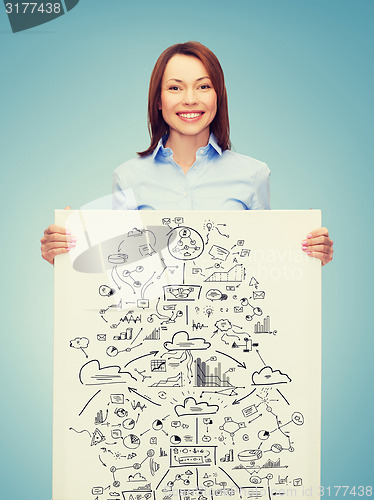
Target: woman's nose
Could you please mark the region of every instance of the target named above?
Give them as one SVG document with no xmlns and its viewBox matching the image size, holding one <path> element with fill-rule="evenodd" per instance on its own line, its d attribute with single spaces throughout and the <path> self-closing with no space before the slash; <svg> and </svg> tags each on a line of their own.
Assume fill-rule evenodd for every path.
<svg viewBox="0 0 374 500">
<path fill-rule="evenodd" d="M 186 89 L 185 93 L 184 94 L 184 103 L 189 105 L 196 104 L 198 101 L 198 99 L 195 91 L 193 90 L 195 89 Z"/>
</svg>

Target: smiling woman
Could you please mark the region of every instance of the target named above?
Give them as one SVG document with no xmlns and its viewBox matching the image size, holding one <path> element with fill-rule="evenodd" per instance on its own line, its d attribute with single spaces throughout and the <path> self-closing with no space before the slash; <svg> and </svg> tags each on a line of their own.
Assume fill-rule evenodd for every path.
<svg viewBox="0 0 374 500">
<path fill-rule="evenodd" d="M 196 58 L 184 55 L 174 55 L 166 66 L 162 80 L 161 89 L 161 96 L 159 107 L 163 118 L 169 129 L 169 134 L 166 146 L 176 151 L 181 148 L 177 145 L 186 145 L 190 154 L 186 164 L 184 157 L 178 158 L 174 157 L 175 161 L 179 164 L 186 174 L 194 162 L 193 151 L 208 144 L 210 132 L 210 126 L 216 115 L 217 109 L 217 94 L 202 62 Z"/>
<path fill-rule="evenodd" d="M 205 46 L 197 42 L 188 42 L 170 46 L 159 56 L 151 76 L 148 99 L 148 124 L 151 140 L 149 148 L 139 153 L 137 158 L 127 161 L 115 170 L 113 181 L 113 208 L 128 210 L 157 210 L 161 209 L 182 210 L 254 210 L 270 208 L 269 180 L 270 171 L 265 163 L 231 151 L 227 98 L 223 72 L 217 57 Z M 43 258 L 53 264 L 55 255 L 67 252 L 76 244 L 74 238 L 66 233 L 64 228 L 53 225 L 47 228 L 41 241 Z M 320 228 L 309 233 L 301 243 L 303 251 L 312 257 L 320 259 L 323 265 L 332 260 L 332 243 L 326 228 Z"/>
</svg>

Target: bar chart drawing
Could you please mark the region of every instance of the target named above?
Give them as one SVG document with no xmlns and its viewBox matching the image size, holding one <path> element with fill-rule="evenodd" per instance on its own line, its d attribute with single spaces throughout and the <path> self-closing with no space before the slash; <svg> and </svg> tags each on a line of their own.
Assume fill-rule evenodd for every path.
<svg viewBox="0 0 374 500">
<path fill-rule="evenodd" d="M 223 462 L 233 462 L 234 460 L 233 449 L 230 449 L 228 453 L 223 456 L 225 457 L 220 458 L 220 461 Z"/>
<path fill-rule="evenodd" d="M 159 340 L 160 338 L 160 328 L 155 328 L 151 333 L 144 338 L 144 340 Z"/>
<path fill-rule="evenodd" d="M 274 336 L 277 332 L 277 330 L 271 331 L 270 324 L 270 317 L 268 314 L 265 318 L 264 317 L 261 325 L 261 321 L 257 321 L 257 322 L 254 326 L 254 333 L 256 334 L 260 334 L 264 333 L 269 334 L 274 334 Z"/>
<path fill-rule="evenodd" d="M 201 360 L 201 358 L 197 358 L 195 361 L 195 387 L 233 387 L 229 380 L 229 377 L 225 377 L 222 373 L 221 366 L 221 362 L 212 370 L 207 363 Z"/>
</svg>

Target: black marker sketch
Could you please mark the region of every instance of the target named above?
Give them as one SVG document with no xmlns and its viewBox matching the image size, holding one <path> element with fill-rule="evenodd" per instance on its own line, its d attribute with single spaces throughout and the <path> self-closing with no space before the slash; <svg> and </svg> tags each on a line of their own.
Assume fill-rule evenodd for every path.
<svg viewBox="0 0 374 500">
<path fill-rule="evenodd" d="M 159 309 L 160 297 L 159 297 L 156 304 L 156 313 L 152 313 L 147 319 L 148 322 L 151 323 L 157 319 L 162 320 L 160 324 L 163 325 L 175 323 L 177 319 L 183 316 L 183 312 L 180 310 L 175 311 L 176 307 L 174 304 L 163 305 L 163 311 L 169 312 L 169 314 L 161 313 Z"/>
<path fill-rule="evenodd" d="M 146 485 L 148 486 L 140 487 L 138 489 L 127 491 L 123 491 L 121 492 L 122 496 L 122 500 L 150 500 L 152 497 L 154 500 L 154 493 L 151 492 L 151 488 L 150 485 Z M 142 492 L 141 487 L 143 490 Z"/>
<path fill-rule="evenodd" d="M 181 372 L 176 375 L 177 376 L 172 376 L 154 383 L 149 387 L 183 387 L 183 379 L 182 374 Z M 159 398 L 163 399 L 161 396 Z"/>
<path fill-rule="evenodd" d="M 212 301 L 221 300 L 227 300 L 228 296 L 227 295 L 222 293 L 220 290 L 216 289 L 211 289 L 207 291 L 205 296 L 206 296 L 207 299 Z"/>
<path fill-rule="evenodd" d="M 223 261 L 225 261 L 230 254 L 230 251 L 222 247 L 217 245 L 213 245 L 210 249 L 208 253 L 214 259 L 212 260 L 217 259 Z"/>
<path fill-rule="evenodd" d="M 240 361 L 236 359 L 230 355 L 227 355 L 229 354 L 217 350 L 216 352 L 227 357 L 231 359 L 236 363 L 238 367 L 246 369 L 246 365 L 245 363 Z"/>
<path fill-rule="evenodd" d="M 209 317 L 214 313 L 214 311 L 213 307 L 209 306 L 210 307 L 206 307 L 203 309 L 203 313 L 207 315 L 209 319 Z"/>
<path fill-rule="evenodd" d="M 203 338 L 190 338 L 188 333 L 185 331 L 177 331 L 173 336 L 171 342 L 165 342 L 164 347 L 169 351 L 188 350 L 204 350 L 208 349 L 211 345 L 211 343 L 207 341 Z"/>
<path fill-rule="evenodd" d="M 216 446 L 201 445 L 196 447 L 186 446 L 175 446 L 170 449 L 170 467 L 182 467 L 194 465 L 195 466 L 205 466 L 216 465 Z"/>
<path fill-rule="evenodd" d="M 113 340 L 131 340 L 132 338 L 133 327 L 129 327 L 127 328 L 126 328 L 125 332 L 122 332 L 118 335 L 113 337 Z"/>
<path fill-rule="evenodd" d="M 146 482 L 146 478 L 140 473 L 136 473 L 132 475 L 130 474 L 128 477 L 128 482 Z"/>
<path fill-rule="evenodd" d="M 252 276 L 249 283 L 249 286 L 254 286 L 257 290 L 259 283 L 254 276 Z"/>
<path fill-rule="evenodd" d="M 157 279 L 160 279 L 163 274 L 166 270 L 169 270 L 170 274 L 174 274 L 177 268 L 178 270 L 178 265 L 167 265 L 165 264 L 165 260 L 162 256 L 161 258 L 161 263 L 163 267 L 163 269 L 159 275 L 158 274 Z"/>
<path fill-rule="evenodd" d="M 222 333 L 221 339 L 225 344 L 230 345 L 233 337 L 240 341 L 240 335 L 249 337 L 249 333 L 236 330 L 242 328 L 237 325 L 233 325 L 227 318 L 218 320 L 215 324 L 216 330 L 213 332 L 212 337 L 217 333 L 220 332 Z"/>
<path fill-rule="evenodd" d="M 245 270 L 242 264 L 237 264 L 228 271 L 226 272 L 216 272 L 203 281 L 207 282 L 242 282 L 245 278 Z"/>
<path fill-rule="evenodd" d="M 260 273 L 251 255 L 257 250 L 242 229 L 225 222 L 220 214 L 221 224 L 208 219 L 202 224 L 185 224 L 183 218 L 154 215 L 162 226 L 161 237 L 152 225 L 153 231 L 137 226 L 142 218 L 137 215 L 136 222 L 130 222 L 132 230 L 112 241 L 111 246 L 101 250 L 107 275 L 97 276 L 92 292 L 96 301 L 105 303 L 99 313 L 104 322 L 98 333 L 90 331 L 91 321 L 86 310 L 86 328 L 71 332 L 70 346 L 92 356 L 79 370 L 79 380 L 82 385 L 102 386 L 99 391 L 81 388 L 84 397 L 74 416 L 79 412 L 79 425 L 71 419 L 73 432 L 90 435 L 81 441 L 97 459 L 101 475 L 91 482 L 89 489 L 95 500 L 105 496 L 133 500 L 172 500 L 175 494 L 182 500 L 208 500 L 225 495 L 256 498 L 267 495 L 270 500 L 279 493 L 274 486 L 302 484 L 302 469 L 295 471 L 293 464 L 305 442 L 300 436 L 308 431 L 309 413 L 301 403 L 295 412 L 293 406 L 298 373 L 293 374 L 293 384 L 281 391 L 277 388 L 292 381 L 287 374 L 291 369 L 282 358 L 282 351 L 269 353 L 276 331 L 270 329 L 270 313 L 274 322 L 279 311 L 272 309 L 271 279 L 259 284 Z M 110 384 L 122 383 L 121 394 L 115 394 Z M 70 349 L 66 349 L 74 362 L 84 360 Z M 274 365 L 283 366 L 283 371 L 273 369 L 264 360 L 270 358 Z M 257 340 L 262 343 L 253 341 L 254 334 L 274 334 Z M 118 357 L 115 365 L 107 366 L 108 357 Z M 249 333 L 246 321 L 252 321 L 253 327 Z M 276 477 L 269 473 L 268 469 L 277 469 Z M 256 307 L 262 299 L 263 308 Z M 136 357 L 130 351 L 137 348 Z M 289 457 L 294 452 L 293 462 Z"/>
<path fill-rule="evenodd" d="M 270 317 L 269 315 L 264 318 L 262 324 L 259 320 L 254 326 L 254 333 L 257 334 L 265 333 L 270 334 L 276 335 L 277 331 L 278 330 L 275 330 L 271 331 L 270 324 Z"/>
<path fill-rule="evenodd" d="M 226 226 L 228 225 L 225 223 L 217 223 L 215 228 L 221 236 L 228 238 L 229 238 L 229 235 L 227 234 L 222 233 L 218 227 L 219 226 L 227 227 Z"/>
<path fill-rule="evenodd" d="M 132 310 L 127 312 L 125 316 L 120 318 L 118 322 L 110 325 L 110 328 L 116 328 L 122 323 L 126 323 L 128 324 L 132 323 L 137 324 L 135 323 L 141 322 L 141 315 L 133 315 L 134 311 Z"/>
<path fill-rule="evenodd" d="M 262 451 L 259 449 L 250 449 L 248 450 L 244 450 L 238 453 L 238 459 L 241 461 L 254 463 L 255 460 L 258 460 L 262 458 Z"/>
<path fill-rule="evenodd" d="M 82 366 L 79 373 L 79 379 L 82 385 L 97 385 L 119 383 L 124 383 L 128 382 L 130 378 L 136 380 L 130 372 L 126 371 L 122 372 L 120 367 L 115 365 L 109 366 L 101 367 L 99 360 L 91 360 Z"/>
<path fill-rule="evenodd" d="M 124 395 L 122 394 L 110 394 L 110 402 L 116 404 L 124 404 Z"/>
<path fill-rule="evenodd" d="M 79 416 L 81 416 L 84 411 L 92 400 L 101 392 L 101 389 L 97 391 L 87 402 L 82 409 L 78 415 Z"/>
<path fill-rule="evenodd" d="M 70 347 L 74 348 L 75 349 L 80 349 L 84 354 L 87 359 L 89 357 L 85 351 L 86 348 L 87 350 L 89 343 L 89 339 L 85 337 L 76 337 L 76 338 L 70 341 Z"/>
<path fill-rule="evenodd" d="M 205 341 L 205 339 L 201 338 L 190 338 L 188 333 L 185 331 L 179 331 L 174 334 L 171 342 L 165 342 L 164 347 L 169 351 L 183 351 L 182 355 L 180 358 L 180 364 L 186 361 L 187 369 L 187 376 L 190 383 L 191 383 L 193 358 L 190 350 L 206 350 L 211 346 L 210 342 Z"/>
<path fill-rule="evenodd" d="M 145 399 L 153 404 L 157 406 L 161 406 L 162 405 L 158 403 L 153 401 L 152 399 L 147 396 L 139 393 L 135 388 L 128 387 L 128 389 L 130 393 L 134 393 L 138 396 L 144 399 Z"/>
<path fill-rule="evenodd" d="M 225 377 L 222 373 L 221 367 L 221 363 L 218 363 L 218 366 L 211 369 L 209 364 L 203 361 L 199 357 L 195 361 L 195 387 L 232 387 L 229 377 Z"/>
<path fill-rule="evenodd" d="M 123 408 L 117 408 L 114 410 L 114 414 L 120 418 L 124 418 L 128 416 L 128 412 Z"/>
<path fill-rule="evenodd" d="M 224 423 L 218 428 L 223 431 L 227 433 L 233 438 L 236 432 L 237 432 L 241 429 L 246 427 L 246 426 L 245 422 L 238 422 L 234 421 L 231 417 L 224 417 Z"/>
<path fill-rule="evenodd" d="M 115 290 L 109 286 L 107 285 L 101 285 L 99 288 L 99 294 L 102 296 L 110 297 L 111 296 L 115 293 Z"/>
<path fill-rule="evenodd" d="M 96 428 L 93 434 L 91 442 L 91 446 L 93 446 L 105 441 L 105 437 L 101 431 L 97 428 Z"/>
<path fill-rule="evenodd" d="M 137 303 L 137 307 L 143 309 L 149 308 L 149 299 L 147 299 L 141 298 L 143 299 L 138 299 L 136 305 Z"/>
<path fill-rule="evenodd" d="M 134 371 L 142 377 L 142 378 L 141 382 L 145 382 L 143 381 L 148 378 L 153 378 L 149 375 L 145 375 L 143 374 L 147 371 L 146 370 L 140 371 L 136 368 L 134 368 Z"/>
<path fill-rule="evenodd" d="M 247 298 L 242 298 L 240 302 L 242 307 L 243 306 L 245 307 L 249 306 L 252 310 L 247 316 L 246 314 L 246 319 L 247 321 L 251 321 L 254 316 L 261 316 L 263 313 L 260 307 L 253 307 L 249 302 Z"/>
<path fill-rule="evenodd" d="M 206 325 L 202 323 L 198 322 L 197 324 L 193 319 L 192 326 L 192 331 L 201 330 L 203 328 L 208 328 L 208 325 Z"/>
<path fill-rule="evenodd" d="M 156 360 L 151 360 L 151 363 L 150 368 L 151 372 L 166 372 L 166 361 L 161 359 L 154 359 Z"/>
<path fill-rule="evenodd" d="M 252 342 L 252 340 L 246 337 L 242 340 L 244 340 L 245 344 L 237 344 L 235 341 L 232 345 L 232 349 L 233 348 L 245 347 L 244 348 L 242 351 L 247 353 L 252 351 L 253 347 L 257 347 L 260 345 L 257 343 Z"/>
<path fill-rule="evenodd" d="M 159 340 L 160 338 L 160 328 L 155 328 L 151 333 L 144 338 L 144 340 Z"/>
<path fill-rule="evenodd" d="M 178 260 L 190 260 L 198 258 L 203 253 L 204 247 L 204 243 L 200 234 L 194 229 L 187 227 L 179 227 L 172 230 L 169 234 L 168 245 L 168 249 L 171 255 Z"/>
<path fill-rule="evenodd" d="M 281 396 L 287 404 L 287 405 L 291 405 L 290 404 L 288 401 L 278 388 L 276 388 L 276 390 Z"/>
<path fill-rule="evenodd" d="M 220 458 L 220 462 L 233 462 L 234 460 L 234 458 L 233 449 L 231 448 L 228 453 L 223 456 L 225 457 Z"/>
<path fill-rule="evenodd" d="M 123 350 L 119 350 L 116 346 L 109 346 L 106 350 L 106 354 L 110 357 L 114 357 L 123 352 L 129 352 L 137 347 L 141 346 L 143 344 L 141 343 L 135 346 L 129 347 L 127 347 Z"/>
<path fill-rule="evenodd" d="M 269 366 L 264 366 L 258 373 L 257 371 L 252 374 L 252 379 L 253 385 L 266 385 L 281 384 L 291 382 L 290 378 L 287 374 L 283 373 L 279 370 L 274 370 Z"/>
<path fill-rule="evenodd" d="M 201 290 L 201 285 L 168 285 L 163 287 L 164 293 L 164 300 L 169 301 L 195 301 L 199 299 Z"/>
<path fill-rule="evenodd" d="M 69 430 L 71 430 L 78 434 L 80 434 L 86 432 L 89 434 L 90 438 L 92 438 L 92 436 L 90 432 L 88 430 L 84 429 L 80 431 L 78 431 L 72 427 L 70 427 Z"/>
<path fill-rule="evenodd" d="M 174 409 L 176 413 L 179 417 L 189 415 L 202 415 L 213 414 L 217 413 L 219 409 L 219 405 L 212 405 L 205 402 L 201 401 L 197 403 L 195 398 L 191 397 L 187 397 L 189 398 L 185 398 L 183 405 L 176 405 Z"/>
</svg>

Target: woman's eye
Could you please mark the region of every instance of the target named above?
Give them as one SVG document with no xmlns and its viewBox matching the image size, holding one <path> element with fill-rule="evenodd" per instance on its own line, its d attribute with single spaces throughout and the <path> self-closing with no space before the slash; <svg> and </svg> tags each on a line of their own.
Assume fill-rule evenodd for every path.
<svg viewBox="0 0 374 500">
<path fill-rule="evenodd" d="M 203 90 L 209 89 L 212 87 L 208 84 L 204 84 L 199 87 Z"/>
<path fill-rule="evenodd" d="M 169 90 L 179 90 L 179 87 L 177 86 L 173 86 L 169 87 Z"/>
</svg>

